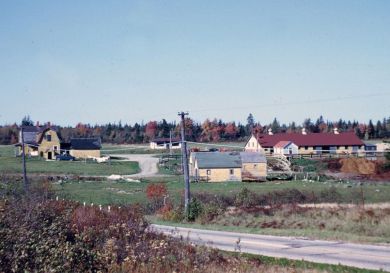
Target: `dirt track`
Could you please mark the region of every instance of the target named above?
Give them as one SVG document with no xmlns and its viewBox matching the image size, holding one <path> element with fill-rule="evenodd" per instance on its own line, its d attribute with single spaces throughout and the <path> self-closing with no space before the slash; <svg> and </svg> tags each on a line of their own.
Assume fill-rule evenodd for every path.
<svg viewBox="0 0 390 273">
<path fill-rule="evenodd" d="M 128 177 L 138 177 L 136 178 L 144 177 L 149 177 L 162 176 L 162 175 L 158 173 L 158 169 L 157 165 L 159 161 L 159 159 L 153 154 L 122 154 L 119 156 L 127 159 L 125 160 L 131 161 L 135 161 L 139 162 L 139 167 L 140 165 L 141 172 L 136 174 L 125 176 Z"/>
</svg>

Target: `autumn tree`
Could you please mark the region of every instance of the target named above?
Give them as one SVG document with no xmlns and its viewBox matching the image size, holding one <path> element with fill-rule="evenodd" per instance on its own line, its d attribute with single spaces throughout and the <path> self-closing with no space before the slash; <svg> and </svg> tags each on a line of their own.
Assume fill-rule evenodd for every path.
<svg viewBox="0 0 390 273">
<path fill-rule="evenodd" d="M 153 139 L 156 135 L 157 130 L 158 126 L 156 121 L 151 121 L 147 123 L 145 130 L 145 135 L 148 139 L 149 140 Z"/>
</svg>

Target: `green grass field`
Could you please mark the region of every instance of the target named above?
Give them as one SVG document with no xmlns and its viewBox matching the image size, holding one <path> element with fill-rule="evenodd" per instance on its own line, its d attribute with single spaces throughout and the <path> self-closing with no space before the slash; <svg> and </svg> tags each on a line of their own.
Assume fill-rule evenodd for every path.
<svg viewBox="0 0 390 273">
<path fill-rule="evenodd" d="M 12 145 L 0 145 L 0 158 L 5 157 L 14 157 L 15 155 L 15 147 Z"/>
<path fill-rule="evenodd" d="M 87 162 L 81 161 L 46 161 L 40 158 L 34 157 L 32 158 L 26 158 L 26 164 L 28 173 L 57 174 L 85 175 L 98 176 L 107 176 L 112 174 L 127 175 L 134 174 L 139 172 L 139 166 L 137 162 L 121 161 L 113 161 L 110 163 L 99 163 L 88 161 Z M 0 173 L 9 174 L 22 173 L 22 157 L 15 157 L 15 150 L 13 146 L 0 146 Z"/>
<path fill-rule="evenodd" d="M 127 175 L 133 174 L 139 172 L 139 167 L 137 162 L 121 161 L 113 161 L 110 163 L 102 163 L 78 161 L 47 161 L 37 158 L 26 159 L 27 173 L 59 174 L 84 175 L 99 176 L 107 176 L 112 174 Z M 22 158 L 8 157 L 0 157 L 0 173 L 22 173 Z"/>
<path fill-rule="evenodd" d="M 103 144 L 101 152 L 104 154 L 166 154 L 169 150 L 153 150 L 149 148 L 149 142 L 144 144 L 135 144 L 125 145 L 107 144 Z M 199 148 L 203 149 L 212 148 L 228 148 L 234 150 L 241 150 L 245 146 L 245 142 L 219 142 L 215 143 L 211 143 L 199 144 L 189 143 L 188 146 L 190 148 Z M 178 154 L 182 151 L 179 149 L 175 149 L 172 153 Z"/>
<path fill-rule="evenodd" d="M 126 145 L 107 144 L 103 144 L 102 147 L 101 153 L 104 155 L 113 154 L 117 155 L 124 154 L 166 154 L 168 150 L 153 150 L 149 148 L 149 144 L 147 143 L 142 145 L 138 144 Z M 178 150 L 173 150 L 174 153 L 180 153 L 180 149 Z"/>
<path fill-rule="evenodd" d="M 55 185 L 55 189 L 59 195 L 81 202 L 90 202 L 102 204 L 122 204 L 141 203 L 145 204 L 148 201 L 145 193 L 146 186 L 150 183 L 163 183 L 167 186 L 170 197 L 174 202 L 178 202 L 180 199 L 184 190 L 184 184 L 182 176 L 168 176 L 166 177 L 158 177 L 151 179 L 142 179 L 140 183 L 128 182 L 117 182 L 105 181 L 95 182 L 80 182 L 74 181 L 67 182 L 62 185 Z M 265 193 L 287 189 L 296 189 L 304 191 L 309 191 L 318 194 L 323 190 L 335 187 L 342 196 L 345 203 L 361 203 L 361 189 L 363 189 L 365 203 L 390 202 L 390 184 L 366 184 L 362 186 L 354 184 L 349 184 L 318 182 L 292 181 L 286 182 L 245 183 L 239 182 L 213 183 L 191 183 L 191 191 L 193 194 L 198 193 L 206 193 L 218 195 L 235 195 L 245 187 L 257 193 Z"/>
</svg>

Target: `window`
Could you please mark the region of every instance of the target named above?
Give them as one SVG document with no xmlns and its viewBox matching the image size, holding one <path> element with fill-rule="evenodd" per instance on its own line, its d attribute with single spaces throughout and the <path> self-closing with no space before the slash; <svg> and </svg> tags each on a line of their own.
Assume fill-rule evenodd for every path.
<svg viewBox="0 0 390 273">
<path fill-rule="evenodd" d="M 234 175 L 234 169 L 230 169 L 230 175 Z"/>
<path fill-rule="evenodd" d="M 254 168 L 257 168 L 257 164 L 254 164 Z"/>
<path fill-rule="evenodd" d="M 253 143 L 252 141 L 252 147 L 256 146 L 255 145 L 254 141 Z"/>
<path fill-rule="evenodd" d="M 53 146 L 53 150 L 56 151 L 58 150 L 58 146 Z"/>
<path fill-rule="evenodd" d="M 348 149 L 348 146 L 344 146 L 344 149 Z"/>
<path fill-rule="evenodd" d="M 305 146 L 305 150 L 308 150 L 308 146 Z"/>
<path fill-rule="evenodd" d="M 46 135 L 46 140 L 50 142 L 51 140 L 51 135 L 49 134 Z"/>
<path fill-rule="evenodd" d="M 207 175 L 211 175 L 211 170 L 208 170 L 206 171 Z"/>
</svg>

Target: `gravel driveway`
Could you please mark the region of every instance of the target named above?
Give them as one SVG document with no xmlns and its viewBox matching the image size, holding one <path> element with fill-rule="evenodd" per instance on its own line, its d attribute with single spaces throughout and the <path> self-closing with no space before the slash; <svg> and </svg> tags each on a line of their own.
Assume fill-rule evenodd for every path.
<svg viewBox="0 0 390 273">
<path fill-rule="evenodd" d="M 159 161 L 155 154 L 122 154 L 119 156 L 127 159 L 125 160 L 131 161 L 135 161 L 139 162 L 139 166 L 141 170 L 141 172 L 136 174 L 130 175 L 125 176 L 127 177 L 138 177 L 136 178 L 145 177 L 162 176 L 162 175 L 158 173 L 158 169 L 157 165 Z M 114 155 L 117 156 L 119 155 Z"/>
</svg>

